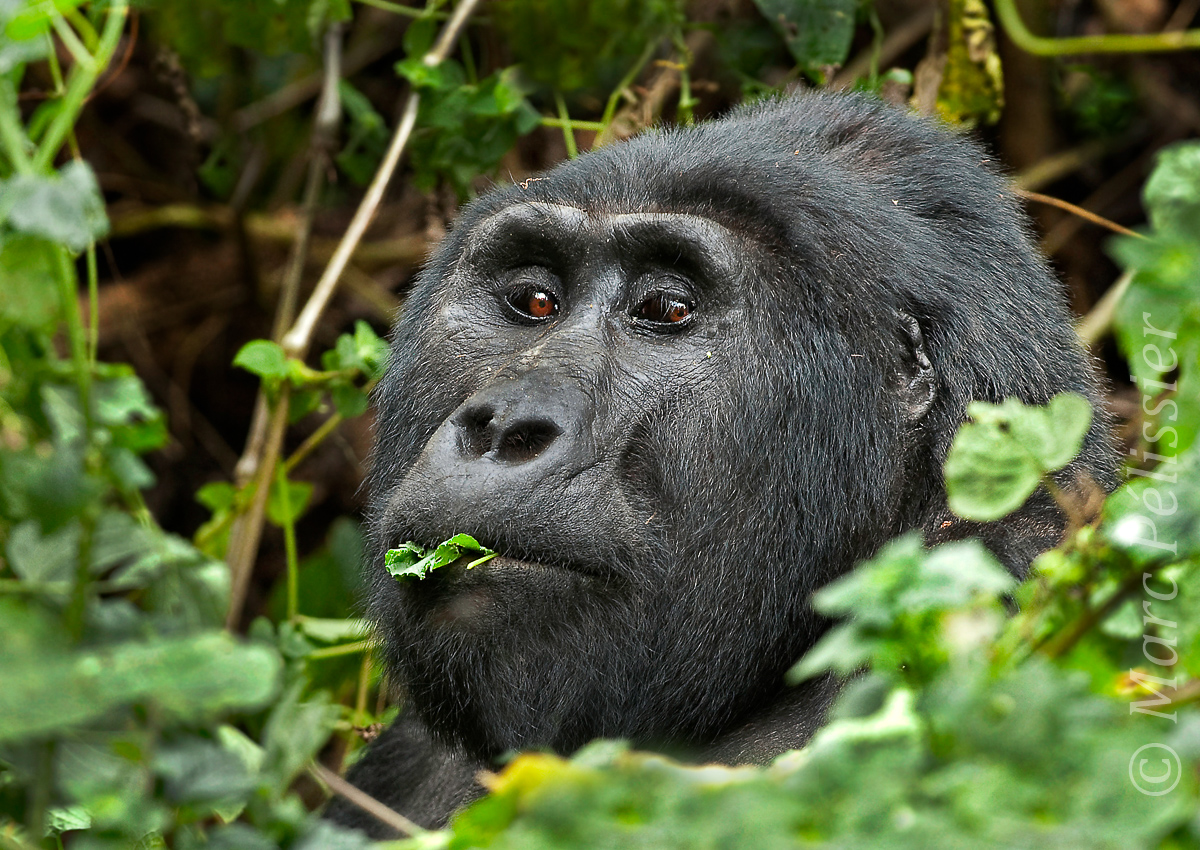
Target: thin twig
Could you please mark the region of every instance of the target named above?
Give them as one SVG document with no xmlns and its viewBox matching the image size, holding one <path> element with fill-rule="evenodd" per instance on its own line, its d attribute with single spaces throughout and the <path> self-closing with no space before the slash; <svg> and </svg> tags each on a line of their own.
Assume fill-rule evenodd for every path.
<svg viewBox="0 0 1200 850">
<path fill-rule="evenodd" d="M 284 464 L 285 471 L 289 473 L 315 450 L 343 421 L 343 417 L 339 412 L 334 412 L 287 458 Z"/>
<path fill-rule="evenodd" d="M 402 116 L 383 161 L 335 253 L 292 329 L 283 337 L 283 347 L 290 356 L 303 357 L 307 350 L 318 320 L 331 299 L 341 275 L 377 211 L 389 182 L 397 167 L 415 125 L 420 101 L 420 91 L 414 88 L 409 95 Z M 423 58 L 423 64 L 433 68 L 445 59 L 467 19 L 480 0 L 464 0 L 457 6 L 450 20 L 444 27 L 436 44 Z"/>
<path fill-rule="evenodd" d="M 1079 206 L 1064 200 L 1029 190 L 1017 188 L 1015 193 L 1028 200 L 1056 207 L 1088 221 L 1123 235 L 1145 238 L 1143 235 Z"/>
<path fill-rule="evenodd" d="M 344 798 L 403 835 L 413 837 L 425 834 L 427 831 L 415 823 L 359 789 L 320 764 L 313 762 L 308 767 L 309 772 L 318 780 L 324 784 L 335 794 Z"/>
<path fill-rule="evenodd" d="M 245 601 L 252 569 L 257 554 L 269 494 L 274 463 L 281 453 L 288 417 L 288 386 L 285 382 L 281 391 L 281 397 L 272 411 L 254 478 L 254 494 L 247 511 L 233 519 L 226 559 L 231 575 L 231 596 L 226 618 L 226 627 L 231 630 L 237 628 Z"/>
</svg>

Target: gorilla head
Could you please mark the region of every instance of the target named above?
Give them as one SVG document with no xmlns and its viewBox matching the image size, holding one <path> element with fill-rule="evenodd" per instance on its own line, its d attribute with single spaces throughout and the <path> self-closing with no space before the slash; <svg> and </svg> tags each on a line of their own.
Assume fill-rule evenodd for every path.
<svg viewBox="0 0 1200 850">
<path fill-rule="evenodd" d="M 378 428 L 370 510 L 372 613 L 413 708 L 439 738 L 482 758 L 514 747 L 547 746 L 566 752 L 599 735 L 646 743 L 704 744 L 761 716 L 783 691 L 783 674 L 825 627 L 806 605 L 810 594 L 903 530 L 921 528 L 930 542 L 978 533 L 1018 573 L 1061 532 L 1061 519 L 1049 501 L 1035 496 L 1016 516 L 984 527 L 956 521 L 947 510 L 940 466 L 969 400 L 1044 402 L 1062 390 L 1097 398 L 1091 366 L 1075 339 L 1061 289 L 1031 243 L 1014 197 L 977 147 L 938 128 L 862 98 L 815 94 L 749 107 L 707 125 L 648 133 L 486 196 L 468 208 L 419 279 L 396 326 L 390 371 L 377 390 Z M 399 583 L 383 571 L 383 551 L 409 540 L 432 546 L 462 531 L 502 554 L 479 568 L 448 567 L 421 581 Z M 1060 476 L 1067 486 L 1080 471 L 1108 482 L 1113 464 L 1099 415 L 1082 456 Z"/>
</svg>

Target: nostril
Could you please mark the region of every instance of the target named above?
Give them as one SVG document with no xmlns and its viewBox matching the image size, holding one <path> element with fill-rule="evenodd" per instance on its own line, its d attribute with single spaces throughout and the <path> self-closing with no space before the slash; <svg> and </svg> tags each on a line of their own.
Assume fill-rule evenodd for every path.
<svg viewBox="0 0 1200 850">
<path fill-rule="evenodd" d="M 466 410 L 460 413 L 456 420 L 459 431 L 460 448 L 464 455 L 471 457 L 480 457 L 492 448 L 492 438 L 494 411 L 489 405 Z"/>
<path fill-rule="evenodd" d="M 563 431 L 552 422 L 541 420 L 530 420 L 514 424 L 503 433 L 495 450 L 495 459 L 506 462 L 519 463 L 530 461 L 543 452 Z"/>
</svg>

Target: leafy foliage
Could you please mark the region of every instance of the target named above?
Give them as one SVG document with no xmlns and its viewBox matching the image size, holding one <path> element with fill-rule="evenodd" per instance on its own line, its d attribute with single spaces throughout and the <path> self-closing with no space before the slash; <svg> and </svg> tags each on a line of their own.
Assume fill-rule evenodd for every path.
<svg viewBox="0 0 1200 850">
<path fill-rule="evenodd" d="M 565 92 L 606 93 L 635 63 L 643 51 L 682 22 L 682 3 L 677 0 L 499 0 L 494 6 L 498 26 L 520 67 L 530 80 L 547 89 Z"/>
<path fill-rule="evenodd" d="M 1015 589 L 1024 613 L 1005 619 L 1005 600 L 1013 582 L 976 543 L 951 544 L 926 552 L 912 536 L 899 539 L 868 564 L 819 594 L 816 604 L 827 613 L 851 616 L 803 659 L 802 672 L 865 670 L 845 690 L 830 722 L 804 750 L 783 755 L 769 768 L 687 767 L 604 743 L 586 748 L 569 761 L 546 755 L 521 755 L 493 782 L 492 795 L 458 816 L 446 846 L 499 848 L 638 847 L 877 847 L 920 848 L 1065 846 L 1107 848 L 1196 846 L 1197 776 L 1186 767 L 1200 759 L 1200 715 L 1180 711 L 1178 725 L 1130 709 L 1126 699 L 1098 694 L 1096 685 L 1129 681 L 1125 660 L 1139 653 L 1140 634 L 1119 640 L 1099 629 L 1059 661 L 1029 650 L 1028 631 L 1032 621 L 1069 631 L 1073 622 L 1053 615 L 1066 587 L 1047 595 L 1041 574 Z M 1165 788 L 1142 779 L 1163 775 L 1158 762 L 1138 763 L 1139 749 L 1149 743 L 1171 760 L 1172 797 L 1138 792 Z M 1087 550 L 1105 574 L 1071 587 L 1086 596 L 1123 572 L 1100 554 L 1101 548 Z M 1200 602 L 1200 582 L 1191 560 L 1177 597 Z M 1200 629 L 1180 621 L 1189 645 Z"/>
<path fill-rule="evenodd" d="M 1062 468 L 1078 454 L 1091 423 L 1091 409 L 1086 399 L 1076 394 L 1059 394 L 1044 408 L 1026 406 L 1013 397 L 998 405 L 974 401 L 967 407 L 970 420 L 956 434 L 945 464 L 945 476 L 949 505 L 959 516 L 982 521 L 998 519 L 1019 508 L 1049 474 Z"/>
<path fill-rule="evenodd" d="M 540 123 L 540 116 L 527 101 L 514 68 L 497 71 L 480 80 L 475 79 L 456 60 L 448 59 L 431 68 L 421 60 L 433 43 L 436 21 L 427 17 L 415 23 L 406 32 L 404 42 L 407 58 L 397 65 L 397 72 L 423 93 L 418 121 L 421 128 L 414 136 L 411 153 L 417 187 L 432 189 L 438 177 L 445 177 L 461 196 L 468 194 L 470 181 L 479 174 L 490 172 L 520 136 L 530 132 Z"/>
<path fill-rule="evenodd" d="M 1134 283 L 1119 304 L 1115 321 L 1116 338 L 1130 365 L 1131 374 L 1142 390 L 1143 440 L 1157 453 L 1175 455 L 1194 444 L 1200 421 L 1200 143 L 1194 141 L 1177 144 L 1160 152 L 1159 163 L 1143 190 L 1151 227 L 1148 240 L 1121 236 L 1109 243 L 1112 254 L 1134 277 Z"/>
</svg>

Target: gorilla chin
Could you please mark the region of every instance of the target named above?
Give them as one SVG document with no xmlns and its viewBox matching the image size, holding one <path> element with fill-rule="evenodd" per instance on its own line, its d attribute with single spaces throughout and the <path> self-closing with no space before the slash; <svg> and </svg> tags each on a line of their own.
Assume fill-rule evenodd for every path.
<svg viewBox="0 0 1200 850">
<path fill-rule="evenodd" d="M 738 109 L 723 119 L 687 128 L 653 131 L 563 164 L 533 181 L 498 189 L 469 205 L 421 274 L 396 323 L 390 366 L 375 392 L 377 431 L 368 507 L 370 604 L 390 677 L 402 693 L 404 712 L 351 770 L 350 781 L 422 825 L 437 827 L 482 792 L 474 777 L 507 750 L 543 746 L 566 754 L 595 737 L 617 737 L 691 759 L 760 764 L 809 740 L 839 689 L 830 678 L 787 689 L 783 674 L 828 627 L 809 607 L 810 595 L 902 532 L 918 529 L 929 545 L 976 535 L 1017 575 L 1061 536 L 1064 520 L 1050 498 L 1038 493 L 1013 515 L 986 525 L 959 520 L 947 509 L 941 467 L 968 403 L 1013 397 L 1038 405 L 1067 390 L 1089 397 L 1097 413 L 1081 455 L 1056 478 L 1068 490 L 1085 477 L 1113 487 L 1116 461 L 1093 365 L 1077 340 L 1061 286 L 1038 254 L 1014 194 L 973 142 L 864 97 L 813 93 Z M 382 568 L 385 550 L 409 539 L 432 546 L 463 531 L 502 555 L 471 570 L 458 562 L 419 581 L 397 582 Z M 334 802 L 328 816 L 382 837 L 386 830 L 346 803 Z"/>
</svg>

